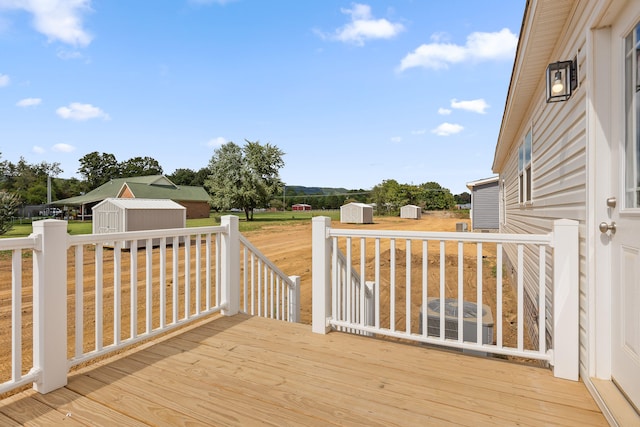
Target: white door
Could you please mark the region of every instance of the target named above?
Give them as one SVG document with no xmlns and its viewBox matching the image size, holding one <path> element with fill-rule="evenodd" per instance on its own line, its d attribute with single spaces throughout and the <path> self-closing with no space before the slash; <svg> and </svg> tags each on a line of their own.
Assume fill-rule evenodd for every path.
<svg viewBox="0 0 640 427">
<path fill-rule="evenodd" d="M 613 163 L 612 192 L 616 199 L 614 208 L 613 201 L 608 201 L 611 208 L 611 218 L 615 223 L 615 230 L 608 231 L 611 236 L 612 306 L 612 378 L 636 408 L 640 408 L 640 68 L 640 18 L 631 31 L 627 31 L 624 38 L 624 77 L 620 83 L 624 92 L 621 124 L 623 131 L 618 143 L 612 144 L 612 159 Z"/>
</svg>

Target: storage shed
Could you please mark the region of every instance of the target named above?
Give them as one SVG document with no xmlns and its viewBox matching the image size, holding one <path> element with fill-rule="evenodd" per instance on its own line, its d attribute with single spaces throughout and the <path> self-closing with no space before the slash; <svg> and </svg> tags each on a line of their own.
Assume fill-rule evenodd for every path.
<svg viewBox="0 0 640 427">
<path fill-rule="evenodd" d="M 412 219 L 421 219 L 422 210 L 421 207 L 414 205 L 406 205 L 401 207 L 400 212 L 400 216 L 401 218 Z"/>
<path fill-rule="evenodd" d="M 499 230 L 499 177 L 496 176 L 467 183 L 467 187 L 471 193 L 471 226 L 472 230 Z"/>
<path fill-rule="evenodd" d="M 172 200 L 164 199 L 135 199 L 107 198 L 92 208 L 93 218 L 92 230 L 94 234 L 114 233 L 130 231 L 137 231 L 158 229 L 181 228 L 186 227 L 186 208 Z M 160 242 L 154 240 L 153 244 L 156 245 Z M 128 242 L 124 247 L 129 248 Z"/>
<path fill-rule="evenodd" d="M 373 207 L 363 203 L 359 203 L 354 202 L 341 206 L 340 211 L 340 223 L 348 223 L 371 224 L 373 223 Z"/>
</svg>

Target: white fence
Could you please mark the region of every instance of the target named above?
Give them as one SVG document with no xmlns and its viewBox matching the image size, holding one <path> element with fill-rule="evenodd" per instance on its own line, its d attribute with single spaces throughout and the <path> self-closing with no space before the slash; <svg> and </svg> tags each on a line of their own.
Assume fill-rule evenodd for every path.
<svg viewBox="0 0 640 427">
<path fill-rule="evenodd" d="M 573 220 L 556 220 L 552 233 L 543 235 L 384 231 L 330 228 L 330 218 L 317 216 L 313 221 L 313 305 L 312 330 L 317 333 L 325 333 L 332 329 L 363 334 L 376 334 L 486 354 L 489 353 L 543 360 L 553 365 L 555 376 L 578 380 L 578 224 Z M 534 282 L 537 293 L 534 297 L 538 311 L 533 324 L 527 324 L 524 314 L 525 280 Z M 518 258 L 514 260 L 515 288 L 505 284 L 503 250 L 508 245 L 514 246 Z M 538 343 L 528 343 L 524 334 L 525 328 L 537 328 Z M 525 252 L 529 263 L 536 263 L 525 267 Z M 549 335 L 551 346 L 546 344 Z"/>
<path fill-rule="evenodd" d="M 254 315 L 290 321 L 299 321 L 299 277 L 285 275 L 238 232 L 238 217 L 224 216 L 220 226 L 71 236 L 66 233 L 67 221 L 47 220 L 34 222 L 32 235 L 24 238 L 0 239 L 0 253 L 11 261 L 0 281 L 0 293 L 11 301 L 10 305 L 0 305 L 0 326 L 3 342 L 12 344 L 0 350 L 1 366 L 11 366 L 1 373 L 0 394 L 33 382 L 38 391 L 45 393 L 65 385 L 69 368 L 158 335 L 216 312 L 230 316 L 241 311 Z M 23 342 L 23 336 L 31 336 L 33 342 Z M 26 360 L 32 366 L 24 366 Z"/>
</svg>

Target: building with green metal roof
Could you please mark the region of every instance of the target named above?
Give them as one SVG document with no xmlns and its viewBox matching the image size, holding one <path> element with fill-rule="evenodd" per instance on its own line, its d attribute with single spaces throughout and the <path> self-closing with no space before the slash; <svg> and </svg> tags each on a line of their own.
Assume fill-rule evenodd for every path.
<svg viewBox="0 0 640 427">
<path fill-rule="evenodd" d="M 51 204 L 62 206 L 79 206 L 80 217 L 84 218 L 91 214 L 91 208 L 100 202 L 108 198 L 170 199 L 187 208 L 187 218 L 208 218 L 210 211 L 209 203 L 210 197 L 203 187 L 176 185 L 163 175 L 145 176 L 113 179 L 99 187 L 83 195 L 73 197 L 56 201 Z"/>
</svg>

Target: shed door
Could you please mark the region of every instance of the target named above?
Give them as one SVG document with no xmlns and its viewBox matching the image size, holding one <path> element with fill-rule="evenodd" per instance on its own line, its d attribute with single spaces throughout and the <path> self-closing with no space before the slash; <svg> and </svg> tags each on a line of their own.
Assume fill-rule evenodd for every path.
<svg viewBox="0 0 640 427">
<path fill-rule="evenodd" d="M 612 175 L 611 184 L 615 201 L 610 200 L 611 219 L 615 224 L 615 230 L 606 231 L 611 243 L 612 299 L 612 378 L 636 408 L 640 408 L 640 69 L 640 21 L 624 38 L 624 102 L 623 115 L 624 131 L 618 143 L 612 144 Z"/>
</svg>

